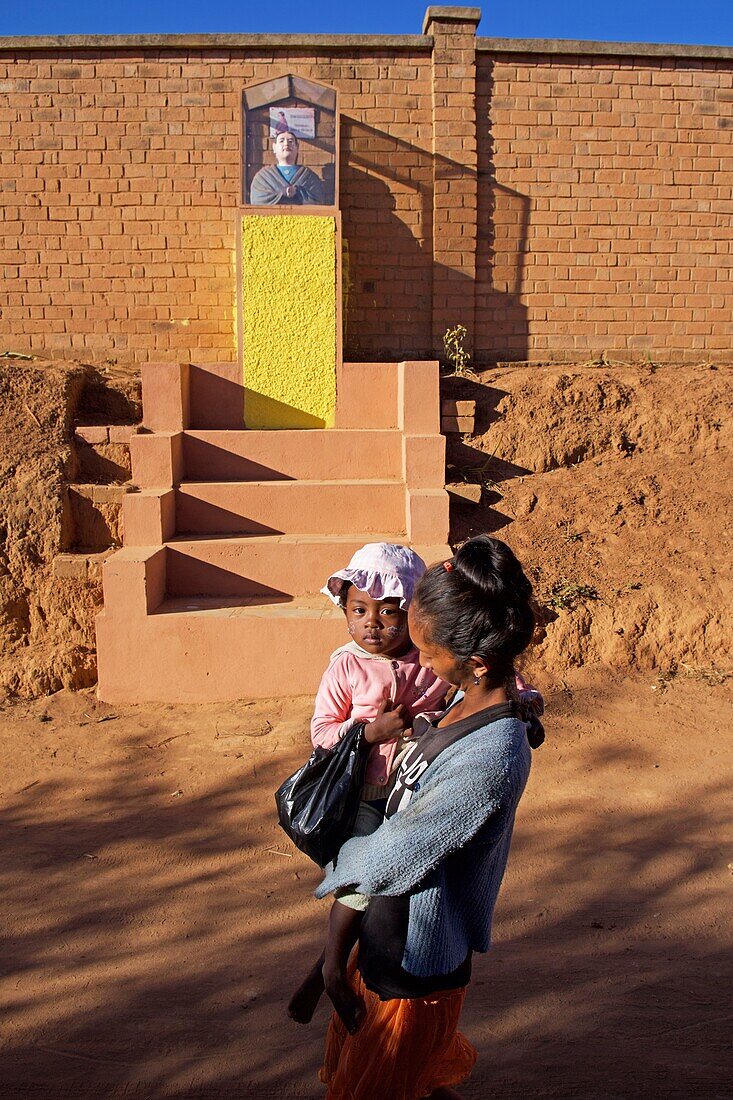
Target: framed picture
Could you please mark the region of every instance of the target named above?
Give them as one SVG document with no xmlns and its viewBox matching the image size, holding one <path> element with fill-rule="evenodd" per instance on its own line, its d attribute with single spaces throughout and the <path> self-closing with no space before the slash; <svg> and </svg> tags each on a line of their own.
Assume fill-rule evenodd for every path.
<svg viewBox="0 0 733 1100">
<path fill-rule="evenodd" d="M 273 141 L 279 133 L 286 131 L 293 133 L 299 140 L 313 141 L 315 137 L 315 108 L 303 107 L 270 107 L 269 111 L 270 125 L 270 137 Z"/>
<path fill-rule="evenodd" d="M 335 89 L 294 74 L 289 74 L 243 89 L 243 142 L 242 205 L 270 209 L 274 212 L 307 212 L 316 208 L 333 208 L 338 206 L 338 122 L 337 95 Z"/>
</svg>

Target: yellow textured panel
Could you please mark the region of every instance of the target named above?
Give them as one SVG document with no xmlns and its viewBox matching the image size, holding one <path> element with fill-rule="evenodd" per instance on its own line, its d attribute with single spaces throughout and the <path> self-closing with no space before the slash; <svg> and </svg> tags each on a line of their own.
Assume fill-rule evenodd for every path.
<svg viewBox="0 0 733 1100">
<path fill-rule="evenodd" d="M 242 233 L 243 354 L 245 394 L 245 421 L 247 428 L 317 428 L 333 425 L 336 395 L 336 220 L 329 216 L 243 216 Z"/>
</svg>

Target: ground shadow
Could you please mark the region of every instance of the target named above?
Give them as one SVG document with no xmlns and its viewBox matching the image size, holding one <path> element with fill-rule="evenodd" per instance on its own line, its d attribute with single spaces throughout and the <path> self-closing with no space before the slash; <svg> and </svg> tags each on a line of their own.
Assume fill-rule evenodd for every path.
<svg viewBox="0 0 733 1100">
<path fill-rule="evenodd" d="M 298 1028 L 283 1015 L 287 996 L 320 941 L 326 909 L 308 898 L 318 874 L 288 843 L 275 824 L 272 791 L 307 752 L 306 728 L 269 721 L 247 736 L 241 713 L 231 707 L 208 741 L 200 734 L 195 707 L 166 719 L 146 719 L 141 707 L 135 730 L 117 738 L 113 722 L 98 727 L 106 748 L 85 759 L 75 750 L 56 780 L 27 784 L 7 797 L 0 813 L 0 878 L 5 913 L 2 958 L 6 1024 L 1 1058 L 4 1096 L 42 1096 L 90 1098 L 315 1098 L 323 1094 L 316 1080 L 326 1010 L 308 1029 Z M 660 747 L 633 741 L 605 747 L 604 732 L 617 720 L 587 721 L 577 734 L 572 714 L 593 715 L 593 698 L 552 699 L 553 737 L 539 753 L 521 812 L 505 890 L 499 904 L 492 955 L 477 960 L 464 1017 L 466 1031 L 480 1049 L 480 1063 L 464 1094 L 476 1100 L 490 1095 L 589 1098 L 727 1096 L 719 1074 L 731 1018 L 726 962 L 708 912 L 711 898 L 724 910 L 719 834 L 728 818 L 727 785 L 711 770 L 687 776 L 684 798 L 669 799 L 657 784 Z M 219 758 L 218 781 L 202 784 L 197 776 L 202 752 Z M 573 781 L 566 791 L 560 773 Z"/>
</svg>

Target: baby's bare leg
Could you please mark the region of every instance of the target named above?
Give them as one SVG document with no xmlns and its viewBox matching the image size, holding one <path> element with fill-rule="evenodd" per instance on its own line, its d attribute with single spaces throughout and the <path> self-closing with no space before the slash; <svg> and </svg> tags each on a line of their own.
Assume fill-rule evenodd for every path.
<svg viewBox="0 0 733 1100">
<path fill-rule="evenodd" d="M 289 1002 L 287 1011 L 289 1016 L 298 1023 L 305 1024 L 309 1023 L 325 988 L 323 974 L 325 955 L 325 950 L 316 961 L 301 984 L 295 992 Z"/>
<path fill-rule="evenodd" d="M 335 901 L 330 912 L 329 923 L 329 931 L 323 967 L 323 977 L 326 991 L 333 1004 L 334 1008 L 348 1030 L 352 1034 L 358 1030 L 366 1011 L 362 998 L 355 993 L 348 979 L 347 972 L 348 960 L 357 941 L 363 915 L 363 911 Z"/>
<path fill-rule="evenodd" d="M 356 942 L 363 913 L 335 901 L 329 918 L 329 929 L 326 947 L 309 971 L 304 980 L 293 995 L 288 1005 L 288 1015 L 297 1022 L 304 1024 L 309 1022 L 326 987 L 333 1002 L 333 994 L 345 1008 L 352 1022 L 358 1000 L 351 989 L 346 976 L 349 957 Z M 334 1001 L 334 1008 L 341 1014 Z"/>
<path fill-rule="evenodd" d="M 352 904 L 341 904 L 336 900 L 331 911 L 327 946 L 289 1002 L 288 1013 L 291 1018 L 302 1024 L 309 1023 L 326 986 L 337 1011 L 349 1026 L 339 1007 L 341 1005 L 352 1024 L 356 1028 L 363 1014 L 358 1011 L 360 1002 L 351 989 L 346 976 L 349 956 L 358 938 L 359 927 L 367 899 L 362 898 L 348 887 L 336 893 L 349 898 Z M 382 822 L 384 815 L 383 808 L 367 802 L 361 802 L 353 832 L 353 836 L 365 836 L 375 831 Z"/>
</svg>

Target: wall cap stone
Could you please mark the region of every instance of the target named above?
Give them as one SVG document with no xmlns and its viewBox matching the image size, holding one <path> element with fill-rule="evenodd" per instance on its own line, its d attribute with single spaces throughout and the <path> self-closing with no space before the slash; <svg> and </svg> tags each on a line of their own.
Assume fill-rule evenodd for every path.
<svg viewBox="0 0 733 1100">
<path fill-rule="evenodd" d="M 479 24 L 482 14 L 481 9 L 476 7 L 440 6 L 431 6 L 427 8 L 424 18 L 422 30 L 424 35 L 428 33 L 430 25 L 434 22 L 454 22 Z"/>
<path fill-rule="evenodd" d="M 0 36 L 0 52 L 76 52 L 80 51 L 115 52 L 150 50 L 180 51 L 230 49 L 234 50 L 319 49 L 342 52 L 358 50 L 430 51 L 433 44 L 430 35 L 363 35 L 229 34 L 66 35 L 24 36 Z M 476 37 L 476 50 L 485 53 L 508 53 L 588 56 L 614 56 L 733 60 L 733 47 L 713 45 L 618 42 L 583 40 Z M 429 7 L 425 14 L 424 30 L 433 22 L 480 22 L 481 10 L 477 8 Z"/>
<path fill-rule="evenodd" d="M 733 60 L 733 47 L 728 46 L 650 43 L 552 39 L 523 39 L 479 37 L 475 40 L 477 51 L 488 53 L 509 53 L 595 56 L 599 55 L 618 56 L 705 59 L 719 59 Z"/>
<path fill-rule="evenodd" d="M 389 50 L 402 51 L 431 50 L 432 39 L 423 35 L 363 35 L 235 34 L 143 34 L 139 35 L 56 35 L 34 36 L 0 36 L 0 52 L 59 51 L 76 52 L 80 51 L 113 52 L 158 49 L 167 51 L 216 50 L 224 49 L 241 50 L 312 49 L 345 52 L 356 50 Z"/>
</svg>

